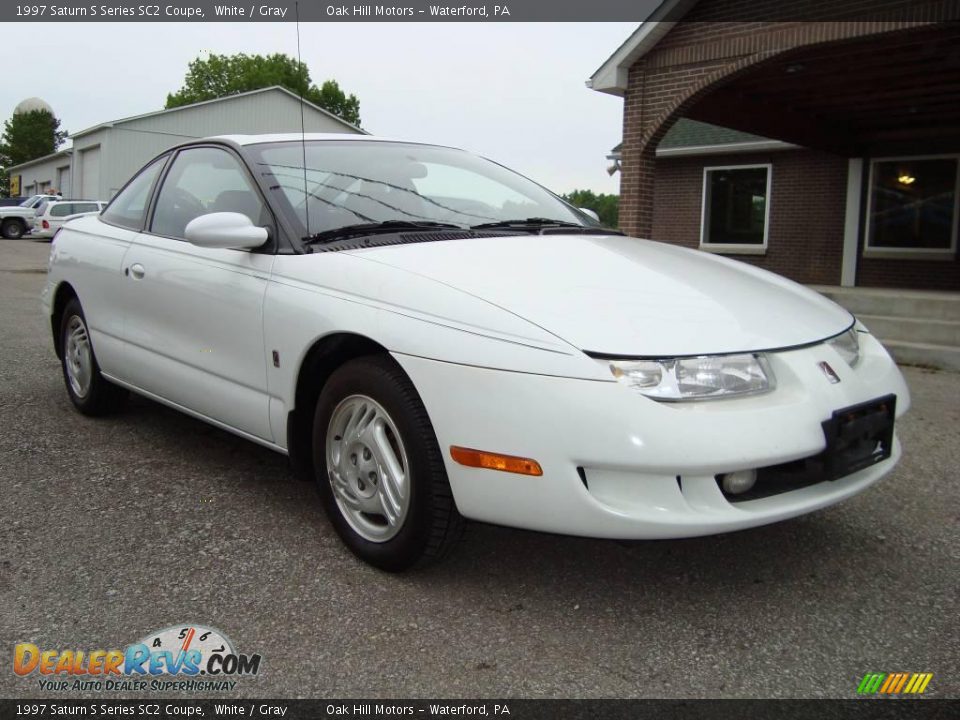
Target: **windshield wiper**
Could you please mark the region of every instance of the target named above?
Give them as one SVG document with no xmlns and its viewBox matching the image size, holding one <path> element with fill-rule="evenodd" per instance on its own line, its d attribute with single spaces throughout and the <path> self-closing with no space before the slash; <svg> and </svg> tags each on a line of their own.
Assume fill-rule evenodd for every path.
<svg viewBox="0 0 960 720">
<path fill-rule="evenodd" d="M 520 219 L 513 219 L 479 224 L 470 226 L 473 229 L 510 228 L 516 227 L 523 228 L 539 229 L 545 227 L 562 227 L 587 228 L 578 223 L 541 217 L 531 217 Z"/>
<path fill-rule="evenodd" d="M 470 229 L 476 230 L 491 229 L 514 229 L 543 235 L 552 234 L 620 235 L 624 235 L 620 231 L 605 227 L 587 226 L 572 222 L 547 218 L 533 217 L 522 219 L 513 219 L 470 226 Z"/>
<path fill-rule="evenodd" d="M 348 225 L 314 234 L 303 239 L 304 244 L 323 244 L 358 236 L 382 234 L 414 229 L 418 230 L 463 229 L 462 226 L 454 224 L 428 221 L 417 221 L 390 220 L 376 223 L 364 223 Z"/>
</svg>

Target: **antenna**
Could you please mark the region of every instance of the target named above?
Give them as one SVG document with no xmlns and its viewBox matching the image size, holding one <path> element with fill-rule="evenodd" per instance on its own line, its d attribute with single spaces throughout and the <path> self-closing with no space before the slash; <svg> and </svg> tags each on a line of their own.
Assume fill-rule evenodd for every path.
<svg viewBox="0 0 960 720">
<path fill-rule="evenodd" d="M 306 156 L 304 111 L 304 101 L 302 89 L 300 95 L 301 142 L 302 148 L 303 176 L 304 184 L 304 205 L 307 237 L 310 237 L 309 195 L 308 186 Z M 300 48 L 299 15 L 299 2 L 295 2 L 295 11 L 297 50 L 298 71 L 302 73 L 303 67 Z"/>
</svg>

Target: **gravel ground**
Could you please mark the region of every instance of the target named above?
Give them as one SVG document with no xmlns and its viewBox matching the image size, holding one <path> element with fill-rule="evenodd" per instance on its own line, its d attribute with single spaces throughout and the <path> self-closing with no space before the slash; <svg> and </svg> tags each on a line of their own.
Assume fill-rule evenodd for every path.
<svg viewBox="0 0 960 720">
<path fill-rule="evenodd" d="M 67 398 L 38 300 L 48 246 L 26 241 L 0 243 L 0 562 L 0 647 L 10 660 L 16 642 L 32 642 L 44 648 L 121 648 L 158 628 L 193 621 L 222 629 L 242 652 L 263 654 L 261 674 L 240 682 L 230 697 L 852 697 L 865 671 L 933 671 L 927 695 L 960 697 L 958 618 L 960 498 L 960 375 L 905 368 L 915 406 L 899 427 L 906 454 L 898 469 L 876 487 L 844 504 L 787 523 L 723 536 L 682 541 L 610 542 L 552 536 L 474 524 L 453 557 L 436 568 L 394 577 L 362 565 L 343 548 L 324 517 L 313 487 L 292 477 L 285 458 L 148 401 L 136 398 L 123 415 L 96 421 L 76 414 Z M 36 677 L 17 678 L 8 666 L 0 675 L 0 697 L 42 697 Z"/>
</svg>

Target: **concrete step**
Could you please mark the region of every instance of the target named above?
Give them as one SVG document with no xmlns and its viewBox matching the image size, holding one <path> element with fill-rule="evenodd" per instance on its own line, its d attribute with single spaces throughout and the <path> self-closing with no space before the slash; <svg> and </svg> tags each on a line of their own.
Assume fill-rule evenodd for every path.
<svg viewBox="0 0 960 720">
<path fill-rule="evenodd" d="M 921 317 L 915 318 L 861 314 L 857 316 L 874 336 L 883 340 L 901 341 L 958 347 L 960 347 L 960 321 L 931 319 Z"/>
<path fill-rule="evenodd" d="M 902 341 L 882 340 L 883 344 L 899 364 L 926 366 L 960 373 L 960 347 Z"/>
<path fill-rule="evenodd" d="M 898 363 L 925 366 L 960 372 L 960 293 L 874 288 L 850 288 L 830 286 L 813 286 L 817 291 L 854 313 L 887 348 Z"/>
<path fill-rule="evenodd" d="M 811 286 L 816 290 L 857 315 L 865 315 L 891 317 L 924 318 L 960 322 L 960 292 L 955 293 L 876 288 L 850 288 L 831 286 Z"/>
</svg>

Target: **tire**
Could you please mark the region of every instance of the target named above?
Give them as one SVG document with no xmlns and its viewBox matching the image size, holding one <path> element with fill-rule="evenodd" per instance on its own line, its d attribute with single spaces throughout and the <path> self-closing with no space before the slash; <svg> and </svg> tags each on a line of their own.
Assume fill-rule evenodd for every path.
<svg viewBox="0 0 960 720">
<path fill-rule="evenodd" d="M 67 303 L 61 318 L 60 334 L 61 364 L 67 392 L 74 406 L 82 413 L 89 416 L 100 416 L 112 413 L 122 408 L 128 396 L 128 392 L 103 378 L 94 353 L 83 311 L 78 300 L 74 298 Z"/>
<path fill-rule="evenodd" d="M 456 509 L 433 427 L 416 389 L 401 368 L 389 356 L 373 355 L 352 360 L 335 371 L 326 383 L 317 402 L 313 428 L 313 454 L 317 483 L 328 516 L 340 538 L 357 557 L 387 572 L 400 572 L 417 565 L 423 566 L 442 559 L 461 536 L 464 522 Z M 407 482 L 397 482 L 401 474 Z"/>
<path fill-rule="evenodd" d="M 13 219 L 5 220 L 0 227 L 3 237 L 7 239 L 20 239 L 24 234 L 26 228 L 21 221 Z"/>
</svg>

